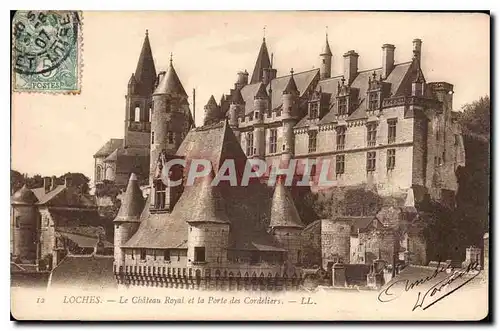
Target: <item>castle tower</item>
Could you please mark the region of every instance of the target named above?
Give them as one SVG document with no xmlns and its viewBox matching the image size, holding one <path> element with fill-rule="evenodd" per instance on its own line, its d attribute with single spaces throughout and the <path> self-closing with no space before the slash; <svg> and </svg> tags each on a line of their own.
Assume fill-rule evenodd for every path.
<svg viewBox="0 0 500 331">
<path fill-rule="evenodd" d="M 156 79 L 156 72 L 147 30 L 135 72 L 131 76 L 128 83 L 127 95 L 125 97 L 126 101 L 125 134 L 124 147 L 148 147 L 151 128 L 150 120 L 152 109 L 152 100 L 151 96 L 153 92 Z"/>
<path fill-rule="evenodd" d="M 173 66 L 171 57 L 168 71 L 160 73 L 158 77 L 159 84 L 153 94 L 153 102 L 154 108 L 151 125 L 150 152 L 150 179 L 151 211 L 168 211 L 172 209 L 175 202 L 179 194 L 171 194 L 170 189 L 178 190 L 180 187 L 167 188 L 165 183 L 161 177 L 168 174 L 163 174 L 161 170 L 165 163 L 172 159 L 190 128 L 192 122 L 187 95 Z M 170 197 L 175 200 L 170 201 Z"/>
<path fill-rule="evenodd" d="M 326 79 L 331 77 L 332 54 L 329 44 L 328 39 L 328 33 L 326 33 L 326 37 L 325 44 L 322 51 L 320 55 L 320 79 Z"/>
<path fill-rule="evenodd" d="M 39 257 L 39 247 L 38 233 L 39 225 L 39 216 L 36 205 L 38 200 L 33 192 L 24 185 L 20 190 L 14 193 L 11 202 L 11 251 L 13 259 L 19 259 L 24 262 L 29 262 L 34 263 Z"/>
<path fill-rule="evenodd" d="M 233 94 L 229 110 L 229 124 L 235 135 L 239 143 L 240 141 L 240 133 L 238 129 L 239 123 L 239 119 L 244 113 L 244 107 L 245 103 L 239 89 L 236 89 Z"/>
<path fill-rule="evenodd" d="M 282 99 L 282 104 L 283 110 L 282 115 L 284 140 L 283 145 L 283 151 L 289 152 L 293 157 L 294 153 L 294 137 L 293 128 L 297 121 L 298 112 L 297 108 L 298 106 L 298 102 L 299 92 L 293 76 L 293 70 L 292 68 L 290 78 L 283 92 Z"/>
<path fill-rule="evenodd" d="M 117 271 L 119 267 L 123 266 L 125 262 L 124 260 L 125 256 L 121 248 L 121 246 L 127 242 L 135 233 L 139 227 L 140 223 L 140 216 L 143 210 L 145 202 L 135 174 L 132 173 L 129 180 L 127 188 L 117 215 L 113 222 L 115 226 L 114 235 L 114 264 Z"/>
<path fill-rule="evenodd" d="M 264 73 L 265 69 L 272 68 L 268 50 L 267 47 L 265 37 L 264 37 L 262 42 L 256 62 L 252 75 L 250 83 L 251 84 L 262 82 L 264 77 Z"/>
<path fill-rule="evenodd" d="M 263 118 L 268 106 L 269 102 L 269 97 L 267 93 L 265 85 L 261 83 L 257 92 L 254 98 L 254 151 L 253 155 L 258 158 L 264 159 L 265 155 L 265 127 Z"/>
<path fill-rule="evenodd" d="M 207 125 L 215 123 L 218 123 L 223 117 L 221 110 L 221 109 L 217 103 L 213 95 L 212 95 L 205 106 L 204 107 L 205 112 L 203 125 Z"/>
<path fill-rule="evenodd" d="M 208 267 L 213 267 L 219 264 L 227 263 L 227 251 L 230 227 L 230 222 L 228 216 L 226 215 L 222 197 L 219 191 L 219 187 L 211 185 L 214 177 L 213 169 L 210 174 L 202 178 L 188 189 L 196 190 L 195 205 L 189 216 L 188 222 L 190 226 L 188 237 L 188 247 L 187 258 L 192 264 L 203 263 Z"/>
<path fill-rule="evenodd" d="M 294 264 L 301 264 L 302 254 L 301 232 L 304 227 L 292 198 L 289 192 L 285 186 L 283 177 L 279 175 L 272 200 L 270 222 L 269 226 L 275 239 L 288 251 L 288 261 Z"/>
</svg>

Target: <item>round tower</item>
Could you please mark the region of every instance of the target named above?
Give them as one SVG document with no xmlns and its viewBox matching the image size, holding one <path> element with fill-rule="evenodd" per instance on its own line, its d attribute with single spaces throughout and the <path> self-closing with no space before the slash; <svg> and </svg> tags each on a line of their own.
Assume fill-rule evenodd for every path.
<svg viewBox="0 0 500 331">
<path fill-rule="evenodd" d="M 322 51 L 320 55 L 320 79 L 326 79 L 331 77 L 332 54 L 329 44 L 328 39 L 328 34 L 326 34 L 326 37 L 325 44 Z"/>
<path fill-rule="evenodd" d="M 248 80 L 249 76 L 248 72 L 245 70 L 237 73 L 237 80 L 235 84 L 236 89 L 240 89 L 248 84 Z"/>
<path fill-rule="evenodd" d="M 240 141 L 240 133 L 238 129 L 239 125 L 239 119 L 242 114 L 244 114 L 244 107 L 245 103 L 241 94 L 240 90 L 236 89 L 233 94 L 229 110 L 229 124 L 235 135 L 239 143 Z"/>
<path fill-rule="evenodd" d="M 274 237 L 287 251 L 287 260 L 293 264 L 301 264 L 302 260 L 302 247 L 301 234 L 304 227 L 290 193 L 284 185 L 284 181 L 282 176 L 279 176 L 276 184 L 271 207 L 270 225 L 269 226 Z"/>
<path fill-rule="evenodd" d="M 188 238 L 188 250 L 187 254 L 188 262 L 194 265 L 202 265 L 205 267 L 216 267 L 222 264 L 226 264 L 228 259 L 227 254 L 230 226 L 230 222 L 223 205 L 223 200 L 218 186 L 211 186 L 214 175 L 213 170 L 210 174 L 200 179 L 189 189 L 196 190 L 196 207 L 189 211 L 188 220 L 189 227 Z"/>
<path fill-rule="evenodd" d="M 254 147 L 255 151 L 254 155 L 259 158 L 264 158 L 265 154 L 265 139 L 264 114 L 267 110 L 267 108 L 269 101 L 269 97 L 266 90 L 266 86 L 262 83 L 261 83 L 257 92 L 254 98 Z"/>
<path fill-rule="evenodd" d="M 28 189 L 26 185 L 12 195 L 11 206 L 11 251 L 14 259 L 19 259 L 22 261 L 35 262 L 37 258 L 37 253 L 39 221 L 39 214 L 36 204 L 38 200 L 32 190 Z"/>
<path fill-rule="evenodd" d="M 172 58 L 167 72 L 161 72 L 158 77 L 159 83 L 153 95 L 153 109 L 151 125 L 150 152 L 150 185 L 153 186 L 154 176 L 160 155 L 163 151 L 166 155 L 174 155 L 188 131 L 190 127 L 190 114 L 189 105 L 187 101 L 187 95 L 172 64 Z"/>
<path fill-rule="evenodd" d="M 288 82 L 283 92 L 282 99 L 282 104 L 283 110 L 282 114 L 283 128 L 284 142 L 283 140 L 284 150 L 294 155 L 294 137 L 293 128 L 297 122 L 298 108 L 297 110 L 298 102 L 299 92 L 295 82 L 292 68 L 290 77 Z"/>
<path fill-rule="evenodd" d="M 114 264 L 117 270 L 125 264 L 125 255 L 121 247 L 123 245 L 135 234 L 140 224 L 140 216 L 144 208 L 144 199 L 135 174 L 132 173 L 129 180 L 127 188 L 117 215 L 113 222 L 115 226 L 114 233 Z"/>
</svg>

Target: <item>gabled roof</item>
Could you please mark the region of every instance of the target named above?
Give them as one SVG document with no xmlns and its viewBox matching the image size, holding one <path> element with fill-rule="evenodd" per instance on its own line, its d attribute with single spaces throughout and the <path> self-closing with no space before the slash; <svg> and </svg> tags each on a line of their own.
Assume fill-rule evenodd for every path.
<svg viewBox="0 0 500 331">
<path fill-rule="evenodd" d="M 304 228 L 304 225 L 301 220 L 292 197 L 280 177 L 277 182 L 274 193 L 272 201 L 271 210 L 271 214 L 270 227 L 273 228 L 281 227 L 300 228 Z"/>
<path fill-rule="evenodd" d="M 52 190 L 46 192 L 44 187 L 32 189 L 38 200 L 37 205 L 56 206 L 66 207 L 85 208 L 97 208 L 95 201 L 94 202 L 90 196 L 83 195 L 78 188 L 72 187 L 68 187 L 64 185 L 59 185 Z"/>
<path fill-rule="evenodd" d="M 213 95 L 212 94 L 208 101 L 205 107 L 218 107 L 217 103 Z"/>
<path fill-rule="evenodd" d="M 245 102 L 241 94 L 240 89 L 235 89 L 231 97 L 231 103 L 239 105 L 243 105 Z"/>
<path fill-rule="evenodd" d="M 118 148 L 123 146 L 123 139 L 118 139 L 112 138 L 114 139 L 111 139 L 107 142 L 94 154 L 94 158 L 99 157 L 106 157 L 108 156 L 114 151 Z"/>
<path fill-rule="evenodd" d="M 265 38 L 264 37 L 259 51 L 259 52 L 253 72 L 250 82 L 250 84 L 255 84 L 253 83 L 261 82 L 263 77 L 263 70 L 269 68 L 271 68 L 271 63 L 267 47 L 265 40 Z"/>
<path fill-rule="evenodd" d="M 130 177 L 126 191 L 122 199 L 121 205 L 117 215 L 113 222 L 139 222 L 141 213 L 144 208 L 144 200 L 141 189 L 139 187 L 136 175 L 133 172 Z"/>
<path fill-rule="evenodd" d="M 170 61 L 170 65 L 168 70 L 159 83 L 158 86 L 154 92 L 154 94 L 167 94 L 176 95 L 187 98 L 188 96 L 184 89 L 184 88 L 173 66 L 172 61 Z"/>
<path fill-rule="evenodd" d="M 100 290 L 117 287 L 113 272 L 113 256 L 87 255 L 67 255 L 53 270 L 51 273 L 48 286 L 51 288 L 71 288 Z"/>
<path fill-rule="evenodd" d="M 221 110 L 217 103 L 212 95 L 207 103 L 204 108 L 205 112 L 203 122 L 205 125 L 219 122 L 220 120 L 224 118 L 224 114 L 222 114 Z"/>
<path fill-rule="evenodd" d="M 295 80 L 294 81 L 293 70 L 287 84 L 284 90 L 283 89 L 283 94 L 293 94 L 298 92 L 298 89 Z"/>
<path fill-rule="evenodd" d="M 106 162 L 115 162 L 117 159 L 118 149 L 114 151 L 103 161 Z"/>
<path fill-rule="evenodd" d="M 156 80 L 156 71 L 148 35 L 146 30 L 146 35 L 143 44 L 142 48 L 137 65 L 134 77 L 137 84 L 135 90 L 136 94 L 147 96 L 151 95 L 154 89 L 154 85 Z"/>
</svg>

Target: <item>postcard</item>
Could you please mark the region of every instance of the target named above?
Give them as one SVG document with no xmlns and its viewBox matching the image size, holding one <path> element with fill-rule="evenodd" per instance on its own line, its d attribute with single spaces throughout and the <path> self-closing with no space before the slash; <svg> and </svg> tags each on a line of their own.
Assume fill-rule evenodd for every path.
<svg viewBox="0 0 500 331">
<path fill-rule="evenodd" d="M 489 302 L 490 64 L 490 14 L 471 12 L 410 12 L 204 11 L 188 12 L 158 11 L 143 12 L 24 10 L 11 12 L 12 54 L 10 249 L 11 315 L 14 320 L 153 321 L 185 320 L 352 321 L 478 321 L 490 318 Z"/>
</svg>

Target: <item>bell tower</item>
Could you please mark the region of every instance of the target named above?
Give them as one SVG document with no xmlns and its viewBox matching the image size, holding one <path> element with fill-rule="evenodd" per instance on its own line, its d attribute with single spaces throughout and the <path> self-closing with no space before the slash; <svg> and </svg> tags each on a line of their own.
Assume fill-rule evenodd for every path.
<svg viewBox="0 0 500 331">
<path fill-rule="evenodd" d="M 127 86 L 125 123 L 125 134 L 124 147 L 149 147 L 149 140 L 151 129 L 152 97 L 156 79 L 156 71 L 152 54 L 148 33 L 147 29 L 139 59 L 137 65 L 135 73 L 132 73 Z"/>
</svg>

